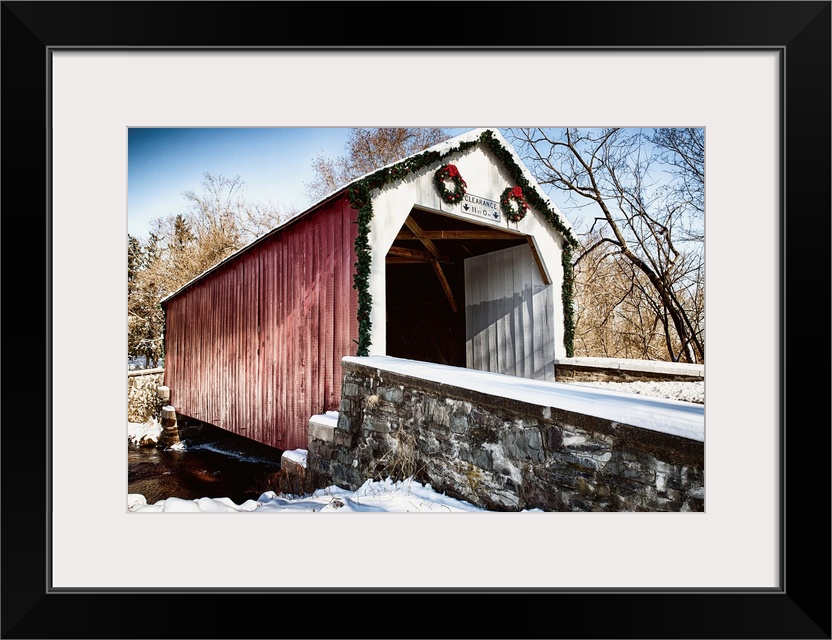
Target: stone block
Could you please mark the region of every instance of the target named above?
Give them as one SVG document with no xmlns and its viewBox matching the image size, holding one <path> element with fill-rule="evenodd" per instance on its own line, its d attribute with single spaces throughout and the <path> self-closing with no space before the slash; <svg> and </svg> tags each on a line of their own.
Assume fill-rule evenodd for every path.
<svg viewBox="0 0 832 640">
<path fill-rule="evenodd" d="M 313 420 L 310 420 L 309 425 L 309 437 L 327 442 L 334 442 L 335 427 L 317 422 Z"/>
<path fill-rule="evenodd" d="M 365 414 L 365 415 L 362 425 L 365 436 L 369 435 L 369 432 L 385 433 L 389 433 L 390 429 L 389 421 L 382 416 L 369 414 Z"/>
<path fill-rule="evenodd" d="M 344 412 L 340 412 L 336 427 L 339 431 L 346 432 L 350 432 L 352 424 L 352 419 L 350 418 L 350 414 Z"/>
<path fill-rule="evenodd" d="M 342 387 L 342 397 L 357 397 L 359 394 L 359 385 L 352 383 L 345 383 Z"/>
<path fill-rule="evenodd" d="M 543 440 L 545 443 L 545 448 L 549 451 L 558 451 L 563 449 L 563 431 L 559 427 L 553 426 L 548 426 L 544 428 L 543 436 Z"/>
<path fill-rule="evenodd" d="M 341 447 L 352 448 L 354 443 L 354 439 L 353 435 L 349 433 L 339 429 L 334 431 L 333 438 L 333 442 L 336 446 Z"/>
<path fill-rule="evenodd" d="M 459 434 L 463 434 L 467 431 L 468 427 L 468 420 L 466 416 L 462 415 L 454 414 L 451 419 L 450 428 L 453 433 Z"/>
<path fill-rule="evenodd" d="M 396 404 L 401 402 L 403 398 L 403 390 L 397 387 L 392 387 L 384 389 L 379 388 L 377 391 L 378 395 L 379 395 L 387 401 Z"/>
</svg>

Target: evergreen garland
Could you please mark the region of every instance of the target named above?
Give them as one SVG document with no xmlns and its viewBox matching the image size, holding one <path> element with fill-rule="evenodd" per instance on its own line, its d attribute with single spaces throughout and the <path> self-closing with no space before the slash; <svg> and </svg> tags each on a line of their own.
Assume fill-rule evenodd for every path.
<svg viewBox="0 0 832 640">
<path fill-rule="evenodd" d="M 573 255 L 573 245 L 567 244 L 563 247 L 561 259 L 563 270 L 562 296 L 564 319 L 564 342 L 566 350 L 566 355 L 570 358 L 574 356 L 574 334 L 575 330 L 574 321 L 574 304 L 573 300 L 574 282 L 574 275 L 572 259 Z"/>
<path fill-rule="evenodd" d="M 564 341 L 568 358 L 574 354 L 573 286 L 572 249 L 579 244 L 570 231 L 526 178 L 522 170 L 514 161 L 509 151 L 487 130 L 476 140 L 463 142 L 443 153 L 435 151 L 423 152 L 392 166 L 381 169 L 351 185 L 348 190 L 348 198 L 352 207 L 358 210 L 358 232 L 354 246 L 357 258 L 352 287 L 358 291 L 358 356 L 369 356 L 371 321 L 372 296 L 369 292 L 369 281 L 371 258 L 368 236 L 373 215 L 371 192 L 419 171 L 444 159 L 453 154 L 465 151 L 483 142 L 505 167 L 517 185 L 521 187 L 527 203 L 542 213 L 566 240 L 562 255 L 563 274 L 562 297 L 564 308 Z"/>
<path fill-rule="evenodd" d="M 369 281 L 371 258 L 368 238 L 370 222 L 372 218 L 372 206 L 369 189 L 364 185 L 362 181 L 351 187 L 348 192 L 348 196 L 351 206 L 358 210 L 358 233 L 354 245 L 357 258 L 353 280 L 353 287 L 358 293 L 358 346 L 357 355 L 362 356 L 367 356 L 370 343 L 370 330 L 371 326 L 370 313 L 372 306 L 372 297 L 369 291 Z"/>
<path fill-rule="evenodd" d="M 569 230 L 532 185 L 523 173 L 522 169 L 515 163 L 509 150 L 504 147 L 493 135 L 491 131 L 487 130 L 480 136 L 480 140 L 484 142 L 489 149 L 503 164 L 513 179 L 515 184 L 520 186 L 528 204 L 542 213 L 547 219 L 573 247 L 577 247 L 578 243 Z"/>
</svg>

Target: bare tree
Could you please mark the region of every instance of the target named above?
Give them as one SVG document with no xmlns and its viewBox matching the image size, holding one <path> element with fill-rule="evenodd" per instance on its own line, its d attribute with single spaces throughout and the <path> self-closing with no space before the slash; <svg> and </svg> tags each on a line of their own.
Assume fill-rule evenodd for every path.
<svg viewBox="0 0 832 640">
<path fill-rule="evenodd" d="M 615 319 L 614 330 L 640 332 L 641 358 L 655 355 L 655 329 L 661 330 L 666 360 L 704 363 L 703 252 L 702 218 L 704 185 L 696 183 L 697 176 L 704 181 L 704 152 L 696 157 L 696 135 L 681 139 L 662 133 L 617 128 L 552 130 L 535 128 L 510 129 L 508 135 L 540 183 L 563 192 L 574 210 L 588 209 L 593 217 L 583 235 L 583 246 L 575 261 L 577 280 L 581 285 L 582 320 L 605 327 Z M 592 288 L 602 265 L 607 283 L 613 273 L 618 281 L 609 294 L 599 286 L 597 292 Z M 702 161 L 690 163 L 671 145 L 671 141 L 690 140 L 690 157 Z M 651 134 L 668 145 L 651 142 Z M 585 260 L 589 270 L 580 273 Z M 578 335 L 585 326 L 575 328 Z M 587 311 L 595 303 L 599 308 Z"/>
<path fill-rule="evenodd" d="M 245 182 L 238 176 L 228 177 L 204 173 L 201 193 L 191 190 L 182 193 L 186 203 L 184 212 L 154 220 L 147 240 L 143 243 L 128 235 L 128 354 L 145 356 L 147 365 L 155 364 L 162 357 L 164 317 L 160 304 L 162 299 L 258 237 L 292 217 L 295 212 L 284 212 L 271 203 L 252 203 L 245 198 Z"/>
<path fill-rule="evenodd" d="M 667 329 L 668 317 L 655 290 L 643 273 L 630 262 L 620 258 L 611 246 L 606 251 L 601 249 L 582 254 L 574 269 L 575 279 L 575 355 L 656 360 L 668 359 L 667 335 L 673 333 Z M 700 319 L 699 325 L 704 326 L 704 303 L 703 271 L 701 262 L 696 262 L 696 273 L 687 273 L 685 277 L 698 283 L 692 288 L 696 295 L 689 299 L 689 288 L 683 287 L 680 294 L 693 315 Z M 600 236 L 596 230 L 591 236 L 597 240 Z M 594 244 L 588 238 L 587 245 Z"/>
<path fill-rule="evenodd" d="M 187 190 L 182 194 L 186 204 L 184 212 L 155 220 L 152 224 L 153 233 L 159 245 L 159 259 L 154 266 L 168 289 L 172 291 L 293 216 L 295 211 L 282 211 L 270 202 L 262 203 L 248 202 L 246 195 L 246 184 L 239 175 L 231 177 L 204 173 L 201 192 Z"/>
<path fill-rule="evenodd" d="M 442 128 L 356 128 L 351 131 L 343 156 L 331 158 L 320 155 L 313 159 L 312 166 L 315 173 L 314 179 L 305 185 L 308 197 L 313 201 L 318 201 L 353 180 L 377 169 L 443 141 L 449 137 Z"/>
<path fill-rule="evenodd" d="M 201 193 L 190 190 L 184 192 L 183 196 L 187 204 L 184 217 L 194 238 L 201 244 L 210 240 L 216 247 L 215 251 L 221 253 L 227 250 L 235 250 L 248 243 L 295 215 L 297 211 L 283 211 L 276 205 L 270 202 L 249 202 L 246 193 L 246 182 L 238 175 L 231 177 L 216 175 L 206 172 L 203 176 Z"/>
<path fill-rule="evenodd" d="M 700 214 L 704 214 L 704 188 L 705 174 L 704 161 L 705 149 L 704 128 L 657 128 L 650 138 L 651 142 L 659 148 L 659 153 L 663 161 L 668 165 L 670 173 L 674 176 L 673 185 L 679 195 L 684 200 Z"/>
</svg>

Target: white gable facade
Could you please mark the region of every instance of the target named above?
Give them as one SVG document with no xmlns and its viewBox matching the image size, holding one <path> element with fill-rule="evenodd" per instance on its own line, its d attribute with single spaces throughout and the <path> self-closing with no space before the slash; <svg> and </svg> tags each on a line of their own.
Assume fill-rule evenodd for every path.
<svg viewBox="0 0 832 640">
<path fill-rule="evenodd" d="M 405 295 L 415 282 L 406 274 L 411 267 L 394 262 L 394 255 L 408 253 L 401 246 L 405 237 L 411 250 L 435 257 L 432 247 L 442 258 L 433 269 L 439 285 L 444 277 L 438 270 L 460 273 L 447 302 L 456 308 L 449 317 L 465 316 L 465 367 L 539 379 L 554 379 L 554 360 L 566 356 L 561 294 L 563 283 L 562 253 L 566 240 L 542 213 L 531 205 L 523 218 L 515 223 L 507 217 L 500 206 L 501 193 L 515 185 L 510 173 L 483 142 L 475 146 L 446 156 L 431 169 L 411 174 L 372 193 L 373 214 L 368 235 L 371 257 L 369 289 L 372 299 L 369 355 L 403 356 L 388 348 L 398 328 L 390 323 L 387 297 Z M 449 163 L 455 166 L 466 185 L 464 198 L 451 204 L 443 200 L 434 181 L 435 172 Z M 511 153 L 515 163 L 542 197 L 546 196 L 508 143 L 493 129 L 493 135 Z M 465 140 L 476 140 L 484 130 L 480 129 L 431 148 L 443 152 Z M 487 230 L 500 232 L 499 238 L 486 242 L 479 240 Z M 469 242 L 445 240 L 442 232 L 447 226 L 449 238 L 470 237 Z M 412 230 L 414 226 L 430 239 L 425 245 Z M 433 277 L 422 272 L 420 279 Z"/>
</svg>

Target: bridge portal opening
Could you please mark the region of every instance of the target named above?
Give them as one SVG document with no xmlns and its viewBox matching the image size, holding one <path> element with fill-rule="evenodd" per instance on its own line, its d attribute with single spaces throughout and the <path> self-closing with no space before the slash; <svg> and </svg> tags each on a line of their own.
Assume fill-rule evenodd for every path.
<svg viewBox="0 0 832 640">
<path fill-rule="evenodd" d="M 428 211 L 413 209 L 398 234 L 386 257 L 386 318 L 387 354 L 391 356 L 462 367 L 471 366 L 472 329 L 479 320 L 472 305 L 470 271 L 466 290 L 466 260 L 513 247 L 528 246 L 528 237 L 498 228 Z"/>
</svg>

